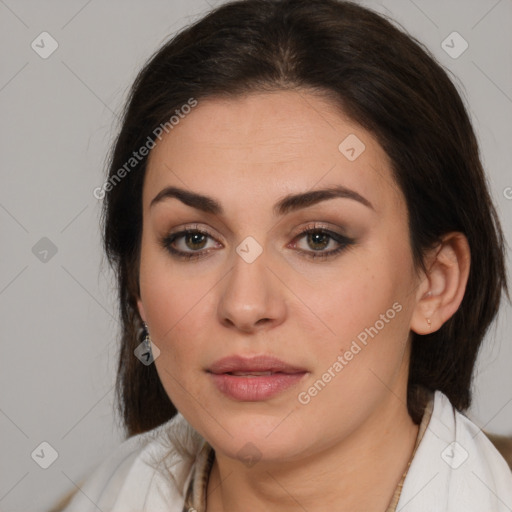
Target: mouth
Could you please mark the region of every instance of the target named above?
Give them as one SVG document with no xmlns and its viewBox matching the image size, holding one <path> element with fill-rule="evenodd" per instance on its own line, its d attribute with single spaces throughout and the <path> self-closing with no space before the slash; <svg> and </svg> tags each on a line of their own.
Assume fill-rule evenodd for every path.
<svg viewBox="0 0 512 512">
<path fill-rule="evenodd" d="M 299 383 L 305 375 L 309 373 L 306 369 L 292 365 L 271 356 L 259 356 L 248 358 L 244 358 L 240 356 L 231 356 L 217 361 L 207 370 L 218 390 L 230 398 L 239 401 L 260 401 L 268 399 L 282 392 Z"/>
<path fill-rule="evenodd" d="M 273 356 L 268 356 L 264 355 L 249 357 L 244 357 L 236 355 L 223 358 L 213 363 L 207 371 L 214 374 L 228 374 L 238 376 L 251 376 L 271 375 L 276 373 L 289 374 L 303 373 L 308 370 L 287 363 Z"/>
<path fill-rule="evenodd" d="M 285 372 L 280 372 L 264 371 L 258 372 L 254 371 L 250 372 L 236 371 L 234 372 L 226 372 L 227 375 L 239 376 L 258 377 L 256 376 L 272 375 L 278 373 L 283 373 Z"/>
</svg>

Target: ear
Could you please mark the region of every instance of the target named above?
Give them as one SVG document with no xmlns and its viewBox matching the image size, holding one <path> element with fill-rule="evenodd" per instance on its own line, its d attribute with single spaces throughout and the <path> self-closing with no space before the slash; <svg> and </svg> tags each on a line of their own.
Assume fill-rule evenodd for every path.
<svg viewBox="0 0 512 512">
<path fill-rule="evenodd" d="M 466 237 L 462 233 L 454 232 L 443 236 L 442 240 L 426 257 L 428 273 L 424 275 L 417 292 L 417 301 L 411 321 L 411 330 L 422 335 L 437 331 L 458 309 L 463 299 L 469 274 L 470 264 L 470 248 Z"/>
<path fill-rule="evenodd" d="M 140 317 L 141 317 L 144 322 L 146 322 L 146 317 L 143 304 L 141 299 L 140 296 L 139 297 L 137 300 L 137 305 Z"/>
</svg>

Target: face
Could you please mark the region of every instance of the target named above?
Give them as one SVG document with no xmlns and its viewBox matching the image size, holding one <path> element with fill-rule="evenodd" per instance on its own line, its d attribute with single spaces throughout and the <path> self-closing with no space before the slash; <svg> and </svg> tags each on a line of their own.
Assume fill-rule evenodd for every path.
<svg viewBox="0 0 512 512">
<path fill-rule="evenodd" d="M 217 452 L 236 459 L 252 444 L 262 459 L 296 460 L 328 448 L 356 433 L 377 428 L 383 415 L 406 410 L 406 390 L 411 319 L 417 299 L 418 284 L 409 243 L 407 213 L 404 197 L 393 181 L 389 159 L 374 138 L 324 99 L 307 92 L 277 92 L 246 95 L 237 99 L 204 99 L 161 140 L 150 154 L 143 192 L 143 227 L 141 251 L 139 310 L 161 355 L 154 362 L 163 385 L 174 405 Z"/>
</svg>

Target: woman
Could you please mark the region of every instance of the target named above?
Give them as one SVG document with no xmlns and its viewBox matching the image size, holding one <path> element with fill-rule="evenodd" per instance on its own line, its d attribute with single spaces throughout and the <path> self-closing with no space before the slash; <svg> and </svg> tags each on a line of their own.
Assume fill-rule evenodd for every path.
<svg viewBox="0 0 512 512">
<path fill-rule="evenodd" d="M 123 327 L 118 378 L 119 403 L 129 439 L 88 478 L 67 510 L 140 511 L 336 510 L 359 511 L 504 511 L 512 508 L 512 476 L 505 461 L 482 432 L 461 413 L 471 405 L 470 384 L 478 349 L 507 289 L 502 231 L 487 189 L 474 133 L 462 101 L 447 75 L 419 44 L 380 16 L 355 4 L 333 0 L 248 0 L 223 5 L 175 37 L 155 54 L 136 79 L 112 155 L 107 182 L 95 192 L 104 199 L 104 237 L 106 251 L 117 273 Z"/>
</svg>

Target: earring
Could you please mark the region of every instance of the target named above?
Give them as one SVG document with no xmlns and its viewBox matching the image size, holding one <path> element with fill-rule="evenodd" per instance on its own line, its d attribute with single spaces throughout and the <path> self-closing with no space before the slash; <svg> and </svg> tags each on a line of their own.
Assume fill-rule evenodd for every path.
<svg viewBox="0 0 512 512">
<path fill-rule="evenodd" d="M 431 319 L 426 319 L 426 320 L 428 324 L 429 328 L 431 328 Z"/>
<path fill-rule="evenodd" d="M 152 357 L 152 353 L 151 340 L 149 334 L 149 330 L 146 322 L 143 322 L 143 330 L 144 340 L 143 340 L 145 352 L 149 352 L 149 353 Z"/>
</svg>

